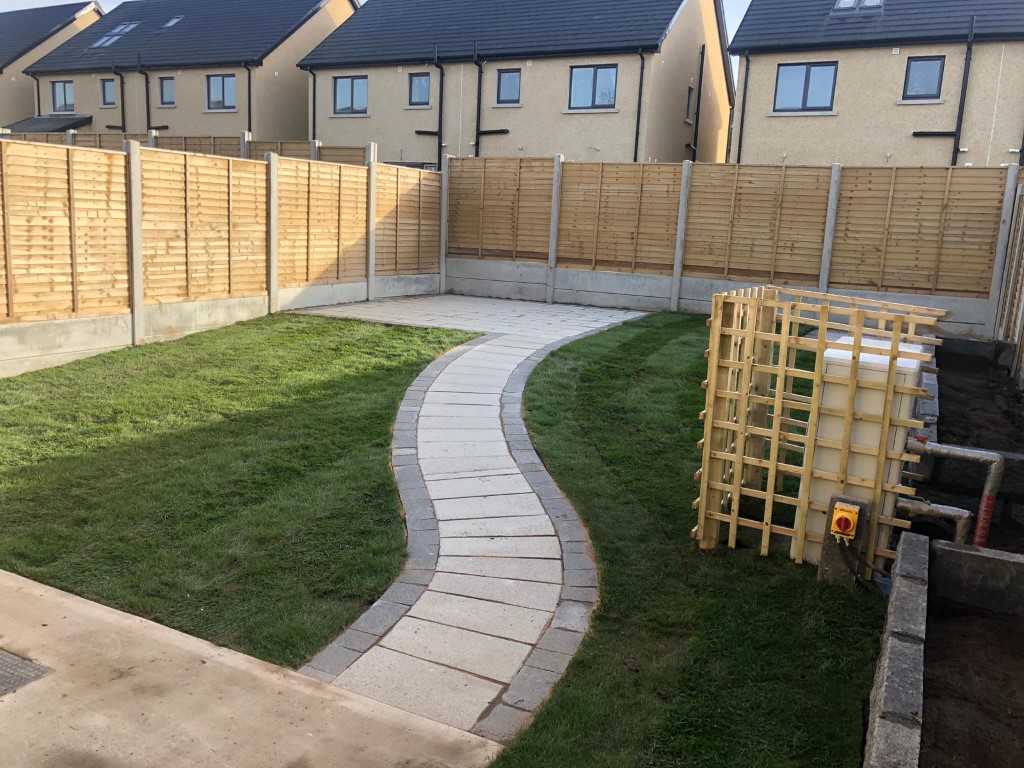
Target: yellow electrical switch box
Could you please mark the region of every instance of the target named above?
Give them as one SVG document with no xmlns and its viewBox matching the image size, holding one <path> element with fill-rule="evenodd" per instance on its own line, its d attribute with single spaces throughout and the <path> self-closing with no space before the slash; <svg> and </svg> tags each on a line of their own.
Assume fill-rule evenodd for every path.
<svg viewBox="0 0 1024 768">
<path fill-rule="evenodd" d="M 836 502 L 833 509 L 831 528 L 831 535 L 839 539 L 853 540 L 856 535 L 858 519 L 860 511 L 859 507 L 855 505 L 841 502 Z"/>
</svg>

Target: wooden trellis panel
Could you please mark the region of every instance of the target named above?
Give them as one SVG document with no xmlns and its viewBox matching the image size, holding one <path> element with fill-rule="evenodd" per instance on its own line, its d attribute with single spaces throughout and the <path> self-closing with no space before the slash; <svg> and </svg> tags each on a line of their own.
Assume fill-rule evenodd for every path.
<svg viewBox="0 0 1024 768">
<path fill-rule="evenodd" d="M 125 155 L 78 148 L 4 141 L 0 143 L 0 255 L 3 310 L 0 321 L 15 322 L 122 314 L 128 310 L 127 211 Z"/>
<path fill-rule="evenodd" d="M 829 483 L 840 493 L 852 493 L 871 500 L 865 551 L 873 557 L 892 558 L 887 536 L 891 528 L 908 528 L 908 522 L 884 515 L 883 495 L 914 492 L 885 474 L 886 462 L 917 461 L 892 439 L 899 431 L 921 427 L 922 422 L 898 417 L 891 408 L 895 398 L 925 396 L 925 390 L 898 383 L 896 358 L 930 360 L 935 339 L 927 334 L 944 315 L 942 311 L 776 287 L 760 287 L 713 296 L 706 404 L 703 414 L 702 467 L 698 474 L 701 495 L 694 504 L 698 512 L 697 538 L 704 550 L 717 547 L 724 522 L 728 547 L 735 547 L 741 527 L 758 532 L 761 554 L 767 555 L 772 534 L 792 539 L 794 559 L 802 563 L 808 543 L 821 543 L 823 535 L 808 524 L 809 513 L 826 513 L 826 504 L 813 498 L 812 483 Z M 835 351 L 850 353 L 850 369 L 845 377 L 825 370 L 826 354 Z M 873 365 L 888 359 L 887 373 L 859 376 L 860 361 L 869 354 Z M 839 440 L 826 439 L 818 428 L 822 418 L 842 426 Z M 864 408 L 864 392 L 880 393 L 883 404 L 881 414 Z M 830 464 L 815 460 L 815 451 L 832 453 Z M 902 346 L 923 345 L 924 352 Z"/>
</svg>

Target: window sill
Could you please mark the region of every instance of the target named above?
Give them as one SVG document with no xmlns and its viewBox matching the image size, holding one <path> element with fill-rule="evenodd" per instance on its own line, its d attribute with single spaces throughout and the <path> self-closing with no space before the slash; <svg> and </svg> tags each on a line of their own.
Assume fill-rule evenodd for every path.
<svg viewBox="0 0 1024 768">
<path fill-rule="evenodd" d="M 116 109 L 118 105 L 100 105 L 99 109 Z"/>
<path fill-rule="evenodd" d="M 612 114 L 620 112 L 618 108 L 580 108 L 578 109 L 569 109 L 563 110 L 563 114 L 583 115 L 592 114 Z"/>
<path fill-rule="evenodd" d="M 790 111 L 774 112 L 775 111 L 767 113 L 766 117 L 821 117 L 836 116 L 839 114 L 835 111 Z"/>
<path fill-rule="evenodd" d="M 159 109 L 171 109 L 176 108 L 176 104 L 160 104 L 156 106 Z"/>
<path fill-rule="evenodd" d="M 204 113 L 209 114 L 229 114 L 238 112 L 238 108 L 234 108 L 230 109 L 208 109 L 204 110 Z"/>
<path fill-rule="evenodd" d="M 945 103 L 943 99 L 939 98 L 940 99 L 901 99 L 896 102 L 897 105 L 941 105 Z"/>
<path fill-rule="evenodd" d="M 430 110 L 432 106 L 428 105 L 408 105 L 403 109 L 408 110 Z"/>
<path fill-rule="evenodd" d="M 497 109 L 515 109 L 522 108 L 522 103 L 496 103 L 491 106 Z"/>
<path fill-rule="evenodd" d="M 329 115 L 329 118 L 334 119 L 349 119 L 368 118 L 371 116 L 367 113 L 353 113 L 351 114 L 333 114 Z"/>
</svg>

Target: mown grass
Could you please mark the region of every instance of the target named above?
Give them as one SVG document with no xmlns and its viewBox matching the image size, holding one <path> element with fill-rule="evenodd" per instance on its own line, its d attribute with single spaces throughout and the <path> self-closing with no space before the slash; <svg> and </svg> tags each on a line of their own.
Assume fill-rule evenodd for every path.
<svg viewBox="0 0 1024 768">
<path fill-rule="evenodd" d="M 390 429 L 403 393 L 418 373 L 436 356 L 471 336 L 454 331 L 401 328 L 305 316 L 276 316 L 197 335 L 179 341 L 117 352 L 0 382 L 0 567 L 272 662 L 297 666 L 324 645 L 386 589 L 404 562 L 404 541 L 397 491 L 389 463 Z"/>
<path fill-rule="evenodd" d="M 690 506 L 698 491 L 693 476 L 701 461 L 695 443 L 700 439 L 707 333 L 703 318 L 659 314 L 574 343 L 553 354 L 535 371 L 526 391 L 527 421 L 533 440 L 552 474 L 571 498 L 588 526 L 601 568 L 601 601 L 588 639 L 534 724 L 495 762 L 495 768 L 628 767 L 852 768 L 861 764 L 862 705 L 868 696 L 884 606 L 874 597 L 816 583 L 814 570 L 777 555 L 762 559 L 753 548 L 701 554 L 688 536 L 697 519 Z"/>
</svg>

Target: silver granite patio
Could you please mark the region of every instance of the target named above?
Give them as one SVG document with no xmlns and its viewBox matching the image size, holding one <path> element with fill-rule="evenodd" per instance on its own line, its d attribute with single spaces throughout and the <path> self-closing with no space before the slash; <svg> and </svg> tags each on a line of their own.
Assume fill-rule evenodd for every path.
<svg viewBox="0 0 1024 768">
<path fill-rule="evenodd" d="M 643 315 L 637 312 L 453 296 L 430 296 L 310 309 L 313 314 L 394 324 L 462 329 L 486 334 L 433 362 L 407 391 L 394 428 L 393 461 L 407 522 L 409 555 L 405 571 L 379 601 L 300 671 L 310 676 L 401 709 L 499 741 L 507 741 L 524 726 L 563 673 L 582 640 L 598 597 L 598 578 L 585 531 L 573 509 L 544 468 L 530 441 L 521 415 L 523 389 L 532 368 L 553 349 L 579 337 Z"/>
</svg>

